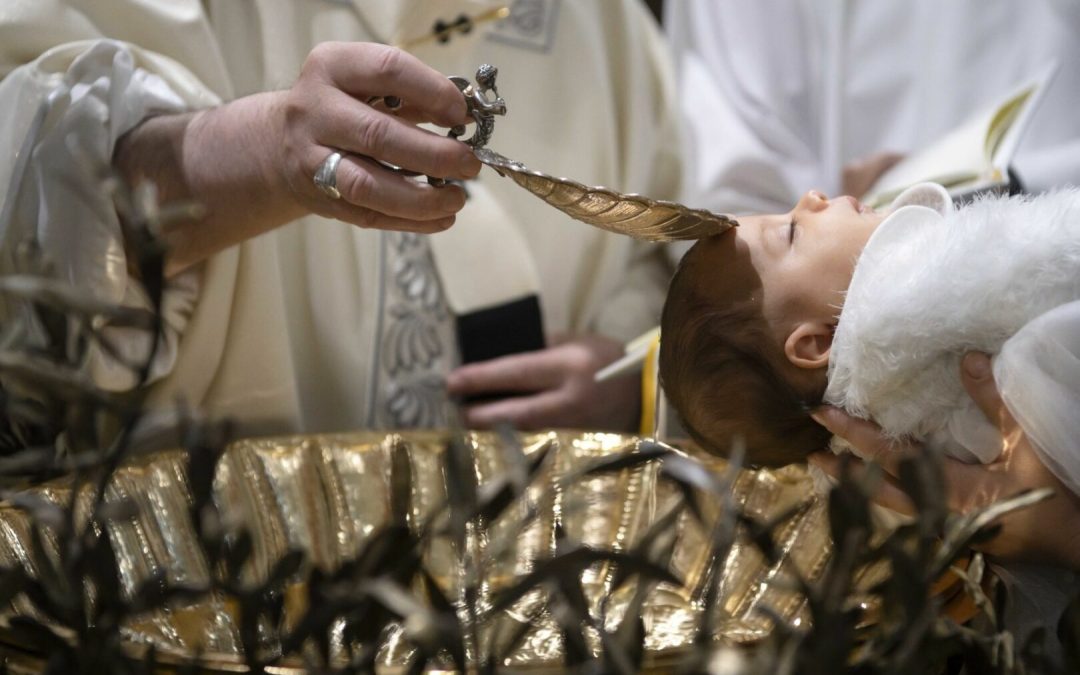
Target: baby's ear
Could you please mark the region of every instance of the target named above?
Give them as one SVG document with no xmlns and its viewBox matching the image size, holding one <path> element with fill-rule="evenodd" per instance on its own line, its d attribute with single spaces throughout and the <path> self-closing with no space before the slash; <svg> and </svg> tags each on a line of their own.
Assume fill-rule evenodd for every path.
<svg viewBox="0 0 1080 675">
<path fill-rule="evenodd" d="M 829 360 L 829 355 L 833 338 L 834 326 L 828 323 L 807 321 L 797 325 L 785 341 L 784 348 L 785 355 L 792 364 L 798 367 L 808 369 L 814 369 L 827 367 Z"/>
</svg>

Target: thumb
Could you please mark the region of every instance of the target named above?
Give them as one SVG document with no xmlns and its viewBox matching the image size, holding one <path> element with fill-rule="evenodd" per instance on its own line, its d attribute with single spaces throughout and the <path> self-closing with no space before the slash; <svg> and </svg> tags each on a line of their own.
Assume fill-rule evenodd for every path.
<svg viewBox="0 0 1080 675">
<path fill-rule="evenodd" d="M 961 362 L 961 380 L 968 394 L 988 419 L 1004 433 L 1015 427 L 1015 422 L 1004 403 L 994 380 L 990 359 L 987 354 L 979 352 L 967 352 Z"/>
</svg>

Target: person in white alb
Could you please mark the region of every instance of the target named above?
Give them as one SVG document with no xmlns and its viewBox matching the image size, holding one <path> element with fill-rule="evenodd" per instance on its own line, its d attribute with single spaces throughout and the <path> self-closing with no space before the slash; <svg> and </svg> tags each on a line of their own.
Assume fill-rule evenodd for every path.
<svg viewBox="0 0 1080 675">
<path fill-rule="evenodd" d="M 455 316 L 538 293 L 546 330 L 567 335 L 570 342 L 464 369 L 450 378 L 452 395 L 511 392 L 525 395 L 468 406 L 465 421 L 481 426 L 503 418 L 521 425 L 624 427 L 634 419 L 638 385 L 631 379 L 596 387 L 591 373 L 620 354 L 622 343 L 656 322 L 668 271 L 665 251 L 576 224 L 488 170 L 462 188 L 403 181 L 365 156 L 441 178 L 468 179 L 480 169 L 465 145 L 425 134 L 409 121 L 449 126 L 465 116 L 446 74 L 469 76 L 485 61 L 499 67 L 498 89 L 510 111 L 497 121 L 491 147 L 539 169 L 618 189 L 671 198 L 679 189 L 679 149 L 668 63 L 653 19 L 636 2 L 574 3 L 554 0 L 514 3 L 509 18 L 490 21 L 505 4 L 483 1 L 177 0 L 18 3 L 0 15 L 0 194 L 5 210 L 0 255 L 5 273 L 12 271 L 12 252 L 27 235 L 37 239 L 63 278 L 107 300 L 137 305 L 144 301 L 127 275 L 120 224 L 95 179 L 70 160 L 72 141 L 99 163 L 113 162 L 128 178 L 149 177 L 161 182 L 165 198 L 193 198 L 208 204 L 207 218 L 171 232 L 165 339 L 155 358 L 152 403 L 169 406 L 178 393 L 214 414 L 237 417 L 242 433 L 445 425 L 448 376 L 459 363 Z M 130 379 L 102 353 L 86 365 L 98 383 L 116 390 L 131 386 Z M 409 55 L 356 40 L 403 45 Z M 382 96 L 402 97 L 402 109 L 390 110 Z M 146 347 L 134 340 L 122 346 L 131 353 Z M 313 179 L 323 169 L 322 189 Z"/>
<path fill-rule="evenodd" d="M 685 200 L 726 213 L 774 212 L 785 209 L 808 189 L 859 196 L 896 156 L 920 150 L 963 122 L 970 114 L 1001 99 L 1055 61 L 1060 67 L 1022 140 L 1012 168 L 1028 191 L 1037 192 L 1057 185 L 1080 184 L 1080 118 L 1074 113 L 1080 103 L 1080 6 L 1068 0 L 1036 0 L 1028 3 L 918 0 L 901 3 L 882 3 L 869 0 L 767 0 L 751 3 L 720 3 L 709 0 L 687 0 L 666 3 L 665 25 L 675 54 L 689 163 Z"/>
</svg>

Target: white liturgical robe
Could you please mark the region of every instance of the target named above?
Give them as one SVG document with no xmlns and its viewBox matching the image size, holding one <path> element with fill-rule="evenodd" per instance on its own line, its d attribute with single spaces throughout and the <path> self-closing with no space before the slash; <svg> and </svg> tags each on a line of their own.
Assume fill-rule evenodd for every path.
<svg viewBox="0 0 1080 675">
<path fill-rule="evenodd" d="M 74 136 L 99 161 L 108 161 L 117 138 L 149 114 L 201 108 L 253 92 L 290 86 L 312 46 L 326 40 L 363 40 L 402 44 L 437 70 L 470 77 L 484 61 L 499 67 L 499 93 L 508 101 L 509 115 L 497 121 L 491 147 L 538 169 L 621 190 L 672 199 L 679 189 L 679 146 L 669 65 L 655 22 L 636 1 L 582 3 L 552 0 L 518 4 L 507 20 L 478 23 L 468 34 L 454 32 L 446 43 L 425 39 L 439 20 L 452 24 L 460 15 L 481 16 L 502 4 L 488 1 L 372 0 L 18 0 L 0 13 L 0 199 L 14 216 L 2 234 L 4 270 L 20 237 L 36 236 L 64 278 L 106 299 L 136 305 L 143 301 L 127 277 L 123 243 L 115 213 L 92 179 L 66 160 L 65 145 Z M 468 188 L 471 198 L 450 232 L 431 238 L 367 231 L 314 216 L 301 220 L 223 252 L 171 281 L 166 297 L 167 336 L 157 355 L 152 401 L 167 405 L 180 393 L 192 404 L 241 420 L 243 433 L 438 425 L 445 398 L 441 379 L 457 360 L 452 324 L 454 305 L 512 300 L 514 294 L 539 291 L 546 329 L 552 333 L 598 332 L 624 341 L 655 325 L 669 273 L 664 248 L 637 242 L 578 224 L 487 169 Z M 87 364 L 100 383 L 119 389 L 130 385 L 104 357 Z M 453 236 L 461 229 L 486 246 L 480 259 Z"/>
<path fill-rule="evenodd" d="M 843 165 L 880 151 L 917 152 L 962 123 L 969 115 L 999 100 L 1055 62 L 1061 65 L 1018 148 L 1014 166 L 1022 182 L 1032 192 L 1058 185 L 1080 185 L 1080 39 L 1080 5 L 1072 0 L 1033 0 L 1026 2 L 972 0 L 881 2 L 874 0 L 761 0 L 753 2 L 718 2 L 714 0 L 682 0 L 667 3 L 665 19 L 673 47 L 684 106 L 689 164 L 685 201 L 726 213 L 786 212 L 809 188 L 840 195 Z"/>
</svg>

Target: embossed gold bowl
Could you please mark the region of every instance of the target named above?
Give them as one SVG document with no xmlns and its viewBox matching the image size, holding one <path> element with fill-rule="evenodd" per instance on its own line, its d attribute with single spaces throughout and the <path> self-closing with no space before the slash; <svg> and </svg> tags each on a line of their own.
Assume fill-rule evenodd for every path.
<svg viewBox="0 0 1080 675">
<path fill-rule="evenodd" d="M 250 529 L 254 546 L 250 575 L 263 579 L 274 562 L 290 548 L 302 548 L 312 565 L 329 571 L 351 556 L 392 516 L 390 477 L 393 446 L 405 444 L 411 479 L 410 521 L 422 522 L 446 500 L 446 483 L 440 457 L 449 435 L 440 432 L 366 433 L 288 437 L 239 441 L 227 449 L 216 474 L 215 499 L 226 516 Z M 637 438 L 613 434 L 551 431 L 521 435 L 526 455 L 550 446 L 542 471 L 528 492 L 540 517 L 526 520 L 527 503 L 515 504 L 490 525 L 480 547 L 507 546 L 511 554 L 489 568 L 479 603 L 490 606 L 491 596 L 531 569 L 536 560 L 553 554 L 557 526 L 571 539 L 595 547 L 624 551 L 631 550 L 651 524 L 682 498 L 675 487 L 659 478 L 656 463 L 564 483 L 560 478 L 607 454 L 636 447 Z M 717 637 L 737 643 L 759 640 L 772 629 L 764 609 L 795 626 L 806 619 L 806 604 L 786 578 L 785 565 L 794 564 L 809 580 L 819 577 L 831 553 L 824 500 L 815 494 L 805 470 L 795 466 L 775 471 L 742 471 L 734 483 L 735 501 L 751 516 L 767 521 L 804 501 L 809 504 L 776 531 L 782 563 L 770 566 L 753 546 L 739 541 L 722 564 Z M 191 499 L 182 452 L 166 452 L 120 468 L 109 490 L 109 498 L 129 497 L 139 508 L 136 518 L 113 525 L 110 533 L 125 590 L 130 591 L 162 569 L 174 583 L 205 583 L 210 573 L 189 516 Z M 159 656 L 179 662 L 195 653 L 211 672 L 243 672 L 234 606 L 224 601 L 207 601 L 160 611 L 125 628 L 133 653 L 154 644 Z M 648 665 L 657 666 L 690 644 L 701 608 L 693 592 L 708 569 L 709 542 L 707 529 L 684 510 L 676 522 L 671 568 L 685 585 L 660 584 L 651 593 L 643 611 Z M 557 626 L 541 617 L 506 665 L 558 670 L 561 659 Z M 0 506 L 0 565 L 22 564 L 31 568 L 28 515 L 12 506 Z M 461 570 L 450 540 L 435 537 L 424 553 L 426 566 L 450 598 L 454 598 Z M 469 433 L 478 481 L 483 484 L 506 470 L 497 434 Z M 587 569 L 582 583 L 591 604 L 608 594 L 607 615 L 615 618 L 630 600 L 610 591 L 614 569 L 603 562 Z M 379 655 L 378 664 L 391 671 L 408 663 L 409 646 L 392 634 Z M 71 498 L 70 487 L 61 482 L 34 489 L 41 496 L 60 504 Z M 33 646 L 17 644 L 0 630 L 0 644 L 32 660 Z M 706 525 L 723 506 L 715 500 L 700 505 Z M 286 592 L 286 614 L 298 608 L 303 589 Z M 526 621 L 525 600 L 505 611 L 513 621 Z M 860 586 L 870 588 L 884 571 L 866 569 Z M 300 662 L 285 662 L 274 673 L 302 672 Z M 722 471 L 723 461 L 709 457 L 702 461 Z M 15 606 L 14 611 L 30 612 L 29 606 Z"/>
</svg>

